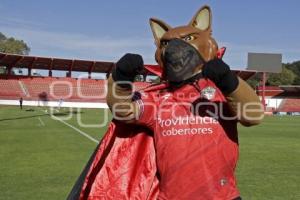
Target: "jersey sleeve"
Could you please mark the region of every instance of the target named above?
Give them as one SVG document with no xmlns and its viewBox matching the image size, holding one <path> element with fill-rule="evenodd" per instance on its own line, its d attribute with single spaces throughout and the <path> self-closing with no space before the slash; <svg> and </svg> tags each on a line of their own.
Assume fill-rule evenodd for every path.
<svg viewBox="0 0 300 200">
<path fill-rule="evenodd" d="M 153 130 L 154 128 L 156 115 L 157 111 L 157 107 L 153 96 L 152 97 L 151 93 L 139 92 L 135 92 L 134 96 L 133 97 L 134 102 L 137 104 L 139 112 L 139 114 L 137 118 L 136 123 L 147 126 L 149 128 Z"/>
</svg>

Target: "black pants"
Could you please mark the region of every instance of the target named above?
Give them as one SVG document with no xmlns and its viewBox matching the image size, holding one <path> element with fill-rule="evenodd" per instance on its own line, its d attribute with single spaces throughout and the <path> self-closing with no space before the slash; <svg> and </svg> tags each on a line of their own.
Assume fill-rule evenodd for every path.
<svg viewBox="0 0 300 200">
<path fill-rule="evenodd" d="M 241 197 L 236 197 L 238 198 L 232 199 L 235 200 L 242 200 Z"/>
</svg>

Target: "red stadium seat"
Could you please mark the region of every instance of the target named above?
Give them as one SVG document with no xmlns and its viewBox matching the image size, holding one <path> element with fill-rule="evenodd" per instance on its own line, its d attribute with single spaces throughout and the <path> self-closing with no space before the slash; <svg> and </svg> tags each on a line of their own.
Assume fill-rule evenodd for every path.
<svg viewBox="0 0 300 200">
<path fill-rule="evenodd" d="M 279 112 L 300 112 L 300 99 L 284 99 L 281 103 L 278 109 L 276 110 Z"/>
<path fill-rule="evenodd" d="M 21 87 L 19 81 L 14 79 L 10 80 L 0 79 L 0 97 L 3 99 L 19 99 L 21 97 L 25 96 L 24 92 L 23 92 Z"/>
</svg>

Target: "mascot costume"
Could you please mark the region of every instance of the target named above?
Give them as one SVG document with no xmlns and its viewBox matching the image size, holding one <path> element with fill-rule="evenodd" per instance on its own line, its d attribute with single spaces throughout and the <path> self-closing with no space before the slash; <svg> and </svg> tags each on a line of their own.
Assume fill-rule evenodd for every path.
<svg viewBox="0 0 300 200">
<path fill-rule="evenodd" d="M 221 60 L 224 49 L 219 49 L 216 42 L 211 35 L 211 9 L 207 6 L 203 6 L 192 19 L 188 25 L 173 28 L 160 20 L 156 19 L 150 19 L 150 24 L 157 48 L 155 57 L 160 67 L 160 71 L 151 69 L 161 76 L 162 83 L 150 86 L 140 91 L 135 91 L 133 81 L 135 76 L 144 70 L 143 60 L 141 56 L 136 54 L 126 54 L 116 63 L 108 80 L 108 87 L 107 102 L 114 118 L 110 124 L 107 132 L 98 146 L 75 184 L 67 199 L 76 200 L 109 200 L 157 200 L 231 200 L 240 198 L 234 173 L 238 157 L 238 142 L 237 123 L 247 126 L 257 125 L 263 117 L 263 109 L 255 92 L 241 79 L 232 72 L 227 64 Z"/>
</svg>

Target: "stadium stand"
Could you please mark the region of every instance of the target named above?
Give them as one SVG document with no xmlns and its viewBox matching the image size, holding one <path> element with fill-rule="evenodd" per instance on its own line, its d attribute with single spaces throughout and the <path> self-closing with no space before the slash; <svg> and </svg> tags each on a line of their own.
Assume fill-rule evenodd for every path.
<svg viewBox="0 0 300 200">
<path fill-rule="evenodd" d="M 105 86 L 105 80 L 101 80 L 91 79 L 92 73 L 102 73 L 109 74 L 114 64 L 113 62 L 97 61 L 84 60 L 42 57 L 0 53 L 0 66 L 5 66 L 7 70 L 6 74 L 0 76 L 0 99 L 13 99 L 18 100 L 21 96 L 24 100 L 31 101 L 43 100 L 52 101 L 57 101 L 61 99 L 72 102 L 105 102 L 106 89 Z M 257 72 L 253 71 L 235 70 L 238 75 L 245 80 L 252 76 Z M 20 68 L 27 69 L 29 75 L 25 76 L 17 76 L 13 74 L 13 68 Z M 48 70 L 48 77 L 42 77 L 32 76 L 32 70 Z M 72 78 L 72 72 L 88 72 L 88 78 L 84 79 L 80 79 Z M 52 70 L 67 72 L 67 77 L 52 77 Z M 150 84 L 146 82 L 137 82 L 134 89 L 139 90 L 146 87 Z M 151 71 L 144 70 L 142 73 L 145 81 L 147 75 L 156 75 Z M 159 67 L 156 65 L 146 65 L 156 71 Z"/>
<path fill-rule="evenodd" d="M 0 75 L 0 100 L 19 100 L 21 96 L 25 101 L 58 101 L 62 100 L 66 102 L 93 103 L 98 103 L 105 104 L 106 88 L 105 84 L 106 80 L 91 79 L 93 73 L 99 73 L 108 75 L 115 64 L 113 62 L 55 58 L 43 57 L 0 53 L 0 66 L 6 67 L 6 74 Z M 300 86 L 268 86 L 256 88 L 257 93 L 265 104 L 265 112 L 271 114 L 281 112 L 289 113 L 290 112 L 300 112 Z M 161 70 L 158 65 L 144 65 L 148 68 L 141 73 L 145 81 L 148 75 L 154 75 Z M 243 79 L 246 80 L 253 76 L 258 71 L 244 70 L 232 70 Z M 16 76 L 13 72 L 13 68 L 22 68 L 28 70 L 28 75 Z M 48 77 L 33 76 L 32 70 L 48 70 Z M 81 72 L 88 73 L 88 78 L 80 79 L 72 77 L 72 72 Z M 151 83 L 145 82 L 135 82 L 135 89 L 140 90 L 148 86 Z M 52 77 L 53 70 L 65 72 L 67 77 Z M 72 103 L 72 106 L 77 105 Z"/>
<path fill-rule="evenodd" d="M 277 113 L 293 113 L 300 112 L 300 86 L 266 86 L 265 88 L 266 104 L 266 113 L 270 114 Z M 257 87 L 256 91 L 259 96 L 262 96 L 262 87 Z"/>
<path fill-rule="evenodd" d="M 279 112 L 289 112 L 287 113 L 296 112 L 300 112 L 300 99 L 284 99 L 281 103 L 276 111 Z"/>
</svg>

